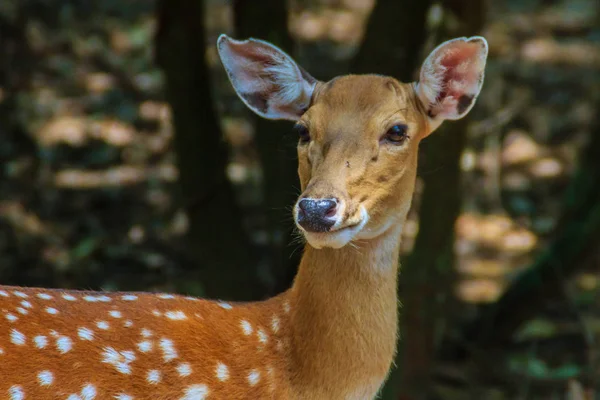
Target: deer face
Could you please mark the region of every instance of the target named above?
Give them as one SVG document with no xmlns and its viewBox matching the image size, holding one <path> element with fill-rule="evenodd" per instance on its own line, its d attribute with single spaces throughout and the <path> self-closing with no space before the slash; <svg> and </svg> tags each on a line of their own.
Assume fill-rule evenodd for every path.
<svg viewBox="0 0 600 400">
<path fill-rule="evenodd" d="M 294 220 L 310 245 L 316 248 L 328 247 L 339 248 L 354 240 L 366 240 L 379 236 L 404 218 L 410 206 L 416 174 L 418 143 L 446 119 L 459 119 L 470 110 L 481 88 L 488 45 L 483 38 L 457 39 L 445 43 L 433 51 L 423 65 L 419 83 L 405 84 L 389 77 L 370 75 L 349 75 L 336 78 L 326 83 L 316 81 L 280 49 L 259 40 L 235 41 L 221 35 L 218 44 L 219 53 L 233 85 L 241 99 L 256 113 L 266 118 L 294 120 L 299 139 L 298 148 L 299 172 L 302 192 L 294 208 Z"/>
<path fill-rule="evenodd" d="M 389 228 L 407 213 L 413 190 L 416 167 L 418 142 L 427 129 L 427 122 L 422 112 L 415 112 L 420 107 L 411 85 L 402 84 L 391 78 L 365 75 L 361 76 L 345 76 L 317 86 L 311 107 L 302 115 L 295 128 L 299 132 L 298 155 L 301 186 L 303 191 L 294 209 L 295 220 L 311 245 L 318 247 L 340 247 L 355 239 L 367 239 L 377 236 Z"/>
</svg>

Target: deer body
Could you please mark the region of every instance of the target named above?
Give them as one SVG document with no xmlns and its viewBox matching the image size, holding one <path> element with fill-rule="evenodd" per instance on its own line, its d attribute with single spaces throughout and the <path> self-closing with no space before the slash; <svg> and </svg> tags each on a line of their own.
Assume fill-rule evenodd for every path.
<svg viewBox="0 0 600 400">
<path fill-rule="evenodd" d="M 235 304 L 167 294 L 83 292 L 0 286 L 0 397 L 13 400 L 168 399 L 197 400 L 279 399 L 286 400 L 372 400 L 384 381 L 394 356 L 397 328 L 397 280 L 400 233 L 411 203 L 416 174 L 418 143 L 445 119 L 458 119 L 469 111 L 481 87 L 487 47 L 483 38 L 458 39 L 439 46 L 425 62 L 419 84 L 403 84 L 390 77 L 345 75 L 326 83 L 316 81 L 276 47 L 258 40 L 237 41 L 221 36 L 218 45 L 222 60 L 238 96 L 255 112 L 265 117 L 297 120 L 299 172 L 303 192 L 294 209 L 294 218 L 307 243 L 293 287 L 283 294 L 262 302 Z"/>
<path fill-rule="evenodd" d="M 0 380 L 0 398 L 10 398 L 9 393 L 22 391 L 26 399 L 232 399 L 367 399 L 375 393 L 385 377 L 394 351 L 396 336 L 395 260 L 395 255 L 380 253 L 391 262 L 383 268 L 372 252 L 367 259 L 358 259 L 355 249 L 349 248 L 341 252 L 331 250 L 307 252 L 294 286 L 283 294 L 264 302 L 242 304 L 218 302 L 167 294 L 86 292 L 8 287 L 0 287 L 0 376 L 12 378 Z M 374 264 L 381 271 L 375 276 L 368 271 Z M 357 323 L 365 334 L 356 336 Z M 349 308 L 349 300 L 358 306 Z"/>
</svg>

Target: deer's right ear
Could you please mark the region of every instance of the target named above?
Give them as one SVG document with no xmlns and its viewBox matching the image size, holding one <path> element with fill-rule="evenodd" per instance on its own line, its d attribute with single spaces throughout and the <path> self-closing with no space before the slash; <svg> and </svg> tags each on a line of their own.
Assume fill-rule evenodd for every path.
<svg viewBox="0 0 600 400">
<path fill-rule="evenodd" d="M 270 119 L 284 119 L 297 121 L 309 106 L 317 81 L 295 63 L 293 59 L 280 49 L 264 41 L 253 39 L 238 41 L 230 38 L 222 34 L 217 41 L 218 52 L 229 78 L 237 94 L 250 109 L 261 116 Z"/>
</svg>

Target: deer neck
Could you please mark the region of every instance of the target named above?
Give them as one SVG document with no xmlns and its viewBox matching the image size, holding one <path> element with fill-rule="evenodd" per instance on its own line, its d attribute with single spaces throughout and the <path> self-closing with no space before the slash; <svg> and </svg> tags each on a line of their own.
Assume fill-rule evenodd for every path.
<svg viewBox="0 0 600 400">
<path fill-rule="evenodd" d="M 397 224 L 378 237 L 358 243 L 357 248 L 348 245 L 340 249 L 315 249 L 307 245 L 293 286 L 290 293 L 292 337 L 292 348 L 295 363 L 301 366 L 297 384 L 307 389 L 330 390 L 333 394 L 361 386 L 380 385 L 388 370 L 395 350 L 397 326 L 397 280 L 401 224 Z"/>
</svg>

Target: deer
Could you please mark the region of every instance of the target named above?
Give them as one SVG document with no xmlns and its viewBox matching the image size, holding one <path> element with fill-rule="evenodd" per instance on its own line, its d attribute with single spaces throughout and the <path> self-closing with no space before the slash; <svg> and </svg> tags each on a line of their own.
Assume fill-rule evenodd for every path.
<svg viewBox="0 0 600 400">
<path fill-rule="evenodd" d="M 304 400 L 362 400 L 375 398 L 390 371 L 398 336 L 398 278 L 401 233 L 410 207 L 415 186 L 419 143 L 447 120 L 459 120 L 471 110 L 482 88 L 488 47 L 484 37 L 457 38 L 440 44 L 424 59 L 417 82 L 403 83 L 392 77 L 376 75 L 343 75 L 326 82 L 313 78 L 280 48 L 259 39 L 236 40 L 222 34 L 217 41 L 218 54 L 236 94 L 252 111 L 265 118 L 291 120 L 298 136 L 297 153 L 301 193 L 292 211 L 295 224 L 306 242 L 298 271 L 290 290 L 264 301 L 237 303 L 164 293 L 86 291 L 0 286 L 0 399 L 130 400 L 134 399 L 223 400 L 251 399 Z"/>
</svg>

